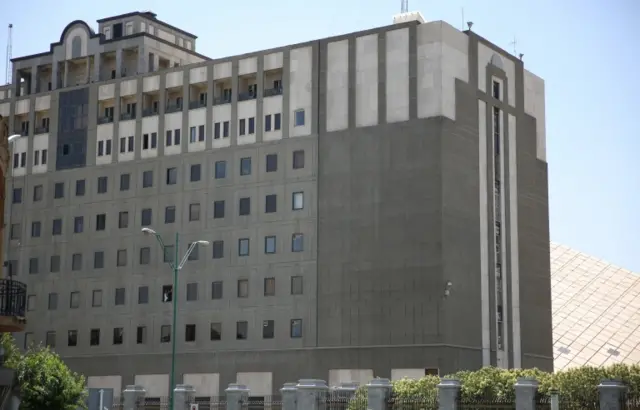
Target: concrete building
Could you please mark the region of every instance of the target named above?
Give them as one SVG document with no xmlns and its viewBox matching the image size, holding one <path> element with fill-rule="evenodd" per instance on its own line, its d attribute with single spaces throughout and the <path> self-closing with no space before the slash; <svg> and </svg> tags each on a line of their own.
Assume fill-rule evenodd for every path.
<svg viewBox="0 0 640 410">
<path fill-rule="evenodd" d="M 462 32 L 441 21 L 426 22 L 418 12 L 397 17 L 391 26 L 215 60 L 196 53 L 196 37 L 143 11 L 99 20 L 97 34 L 82 20 L 70 23 L 46 53 L 13 59 L 13 83 L 0 89 L 0 114 L 9 116 L 12 129 L 25 135 L 13 145 L 10 265 L 29 286 L 27 334 L 19 343 L 42 342 L 53 345 L 70 366 L 89 377 L 89 387 L 120 387 L 134 383 L 146 386 L 148 398 L 169 395 L 171 296 L 179 297 L 177 381 L 195 385 L 200 396 L 214 396 L 231 381 L 247 384 L 254 395 L 273 393 L 286 381 L 312 377 L 335 383 L 479 368 L 484 365 L 552 369 L 553 363 L 543 80 L 524 69 L 522 61 L 472 31 Z M 207 239 L 213 246 L 197 248 L 181 273 L 179 289 L 171 289 L 171 273 L 156 242 L 139 231 L 149 225 L 162 235 L 171 251 L 175 231 L 184 234 L 181 254 L 190 242 Z"/>
</svg>

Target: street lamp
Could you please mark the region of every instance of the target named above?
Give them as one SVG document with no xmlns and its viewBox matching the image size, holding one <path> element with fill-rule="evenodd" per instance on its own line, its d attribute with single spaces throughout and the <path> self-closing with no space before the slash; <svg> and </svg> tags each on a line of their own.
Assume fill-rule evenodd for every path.
<svg viewBox="0 0 640 410">
<path fill-rule="evenodd" d="M 168 263 L 173 271 L 172 309 L 173 310 L 172 319 L 172 332 L 171 339 L 172 345 L 171 364 L 170 385 L 169 410 L 173 410 L 174 406 L 175 370 L 176 348 L 176 331 L 177 309 L 178 271 L 180 271 L 188 259 L 189 256 L 197 245 L 208 246 L 211 242 L 204 240 L 199 240 L 191 243 L 183 257 L 178 264 L 179 250 L 179 234 L 175 233 L 175 245 L 173 262 Z M 159 244 L 164 256 L 166 251 L 166 246 L 161 236 L 154 230 L 146 227 L 141 229 L 142 233 L 146 235 L 150 235 L 154 236 Z"/>
</svg>

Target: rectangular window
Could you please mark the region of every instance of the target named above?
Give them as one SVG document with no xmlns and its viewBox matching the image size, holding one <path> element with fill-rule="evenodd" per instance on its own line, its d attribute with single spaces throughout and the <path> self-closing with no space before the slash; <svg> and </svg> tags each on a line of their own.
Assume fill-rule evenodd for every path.
<svg viewBox="0 0 640 410">
<path fill-rule="evenodd" d="M 218 341 L 221 340 L 222 324 L 220 323 L 215 322 L 210 324 L 210 340 L 214 341 Z"/>
<path fill-rule="evenodd" d="M 102 231 L 106 229 L 106 214 L 99 214 L 97 215 L 96 216 L 96 230 L 98 231 Z"/>
<path fill-rule="evenodd" d="M 494 98 L 498 100 L 501 100 L 500 83 L 497 81 L 493 81 L 493 86 L 492 93 Z"/>
<path fill-rule="evenodd" d="M 190 180 L 191 182 L 195 182 L 200 181 L 201 177 L 201 165 L 199 164 L 194 164 L 190 166 Z"/>
<path fill-rule="evenodd" d="M 266 236 L 265 239 L 265 251 L 264 249 L 265 254 L 272 254 L 276 253 L 276 237 L 274 236 Z"/>
<path fill-rule="evenodd" d="M 82 180 L 78 180 L 76 181 L 75 194 L 77 196 L 84 196 L 86 191 L 86 182 L 83 178 Z"/>
<path fill-rule="evenodd" d="M 266 157 L 266 172 L 273 172 L 277 171 L 278 163 L 278 159 L 277 154 L 268 154 Z"/>
<path fill-rule="evenodd" d="M 273 213 L 277 211 L 277 195 L 275 194 L 270 194 L 265 197 L 265 213 Z"/>
<path fill-rule="evenodd" d="M 76 291 L 70 293 L 70 307 L 71 309 L 75 309 L 79 308 L 80 302 L 80 293 Z"/>
<path fill-rule="evenodd" d="M 72 270 L 74 271 L 78 271 L 82 270 L 82 254 L 80 253 L 76 253 L 72 254 Z"/>
<path fill-rule="evenodd" d="M 266 114 L 264 118 L 264 131 L 267 132 L 271 131 L 271 120 L 272 116 L 270 114 Z"/>
<path fill-rule="evenodd" d="M 237 282 L 237 297 L 240 298 L 247 298 L 249 295 L 249 281 L 246 279 L 239 279 Z"/>
<path fill-rule="evenodd" d="M 189 220 L 190 222 L 195 221 L 199 221 L 200 219 L 200 205 L 199 203 L 189 204 Z"/>
<path fill-rule="evenodd" d="M 213 282 L 212 283 L 212 299 L 222 299 L 223 295 L 223 282 L 221 281 L 215 281 Z"/>
<path fill-rule="evenodd" d="M 195 244 L 191 252 L 188 257 L 188 260 L 191 261 L 198 260 L 199 258 L 199 245 L 197 244 Z M 192 243 L 191 244 L 190 242 L 189 247 L 191 247 Z"/>
<path fill-rule="evenodd" d="M 263 328 L 263 339 L 273 339 L 274 337 L 274 330 L 275 326 L 273 320 L 264 320 L 262 330 Z"/>
<path fill-rule="evenodd" d="M 45 342 L 46 346 L 52 348 L 53 350 L 56 346 L 56 332 L 54 331 L 49 331 L 46 333 L 46 337 Z"/>
<path fill-rule="evenodd" d="M 204 125 L 200 125 L 199 127 L 198 125 L 198 142 L 199 140 L 201 142 L 205 140 L 205 127 Z"/>
<path fill-rule="evenodd" d="M 222 240 L 218 240 L 213 242 L 212 246 L 213 250 L 213 259 L 219 259 L 223 258 L 224 254 L 224 243 Z"/>
<path fill-rule="evenodd" d="M 223 124 L 223 138 L 225 138 L 229 137 L 230 131 L 230 122 L 228 121 L 224 121 Z"/>
<path fill-rule="evenodd" d="M 170 263 L 174 262 L 174 256 L 175 258 L 174 251 L 175 253 L 173 245 L 168 245 L 164 247 L 164 252 L 163 259 L 165 263 Z"/>
<path fill-rule="evenodd" d="M 216 219 L 220 219 L 224 218 L 225 214 L 225 202 L 226 201 L 223 200 L 219 201 L 214 201 L 213 208 L 213 218 Z"/>
<path fill-rule="evenodd" d="M 134 136 L 129 136 L 128 139 L 127 148 L 128 152 L 133 152 L 134 150 Z"/>
<path fill-rule="evenodd" d="M 149 134 L 143 134 L 142 145 L 142 149 L 144 150 L 149 149 L 150 145 Z"/>
<path fill-rule="evenodd" d="M 148 304 L 149 298 L 149 290 L 148 286 L 140 286 L 138 289 L 138 304 Z"/>
<path fill-rule="evenodd" d="M 12 194 L 13 202 L 14 204 L 18 204 L 22 203 L 22 192 L 23 194 L 22 188 L 14 188 L 13 191 L 13 196 Z"/>
<path fill-rule="evenodd" d="M 304 126 L 305 124 L 305 113 L 304 109 L 294 110 L 294 126 Z"/>
<path fill-rule="evenodd" d="M 240 175 L 243 176 L 251 175 L 252 166 L 251 163 L 251 157 L 245 157 L 240 159 Z"/>
<path fill-rule="evenodd" d="M 74 233 L 81 233 L 83 232 L 84 218 L 81 216 L 77 216 L 79 217 L 74 217 Z"/>
<path fill-rule="evenodd" d="M 264 296 L 275 296 L 275 284 L 276 286 L 275 278 L 271 277 L 272 278 L 265 278 L 264 281 Z"/>
<path fill-rule="evenodd" d="M 10 232 L 10 239 L 13 240 L 19 240 L 21 237 L 21 228 L 20 224 L 16 223 L 12 224 L 11 223 Z"/>
<path fill-rule="evenodd" d="M 150 256 L 151 248 L 149 247 L 141 247 L 140 249 L 139 260 L 139 264 L 142 265 L 148 265 L 150 262 Z"/>
<path fill-rule="evenodd" d="M 255 117 L 250 117 L 248 120 L 248 134 L 250 135 L 255 133 Z"/>
<path fill-rule="evenodd" d="M 189 130 L 190 131 L 189 136 L 189 142 L 191 143 L 195 143 L 197 140 L 197 130 L 195 126 L 191 126 Z"/>
<path fill-rule="evenodd" d="M 246 197 L 244 198 L 240 198 L 239 203 L 239 215 L 242 216 L 250 215 L 251 206 L 251 202 L 250 198 Z"/>
<path fill-rule="evenodd" d="M 304 168 L 305 164 L 305 154 L 304 150 L 297 150 L 293 152 L 293 159 L 292 161 L 293 169 L 300 169 Z"/>
<path fill-rule="evenodd" d="M 248 337 L 248 322 L 244 321 L 238 321 L 236 325 L 236 339 L 239 340 L 246 340 Z"/>
<path fill-rule="evenodd" d="M 146 344 L 147 340 L 147 330 L 146 326 L 138 326 L 136 332 L 136 343 L 139 344 Z"/>
<path fill-rule="evenodd" d="M 172 301 L 173 293 L 173 286 L 171 285 L 164 285 L 162 288 L 162 302 L 165 303 L 169 303 Z"/>
<path fill-rule="evenodd" d="M 222 179 L 226 178 L 226 161 L 216 161 L 215 164 L 215 168 L 214 175 L 215 179 Z"/>
<path fill-rule="evenodd" d="M 121 174 L 120 177 L 120 191 L 128 191 L 130 188 L 130 174 L 126 173 L 128 174 Z"/>
<path fill-rule="evenodd" d="M 107 188 L 108 180 L 106 176 L 103 176 L 98 178 L 98 183 L 97 192 L 98 194 L 102 194 L 107 192 Z"/>
<path fill-rule="evenodd" d="M 188 283 L 186 289 L 186 300 L 189 301 L 194 301 L 198 300 L 198 283 Z"/>
<path fill-rule="evenodd" d="M 100 329 L 91 329 L 90 332 L 90 346 L 99 346 L 100 344 Z"/>
<path fill-rule="evenodd" d="M 7 262 L 8 274 L 11 275 L 17 275 L 18 273 L 18 261 L 16 260 L 10 260 Z"/>
<path fill-rule="evenodd" d="M 157 141 L 158 139 L 157 132 L 152 132 L 151 135 L 151 149 L 156 149 L 157 147 Z"/>
<path fill-rule="evenodd" d="M 52 225 L 52 235 L 56 236 L 57 235 L 61 235 L 62 233 L 62 219 L 56 218 L 58 219 L 54 219 Z"/>
<path fill-rule="evenodd" d="M 35 257 L 29 259 L 29 273 L 32 274 L 37 274 L 39 270 L 39 261 L 37 257 Z"/>
<path fill-rule="evenodd" d="M 299 210 L 303 209 L 304 205 L 304 193 L 302 192 L 294 192 L 292 195 L 292 209 L 295 210 Z"/>
<path fill-rule="evenodd" d="M 196 325 L 194 324 L 187 324 L 185 327 L 185 342 L 195 342 L 196 338 Z"/>
<path fill-rule="evenodd" d="M 50 258 L 50 272 L 53 273 L 58 273 L 60 270 L 60 255 L 52 255 Z M 11 268 L 11 267 L 12 266 L 8 267 Z"/>
<path fill-rule="evenodd" d="M 290 323 L 290 334 L 291 338 L 301 338 L 302 336 L 302 319 L 292 319 Z"/>
<path fill-rule="evenodd" d="M 153 171 L 151 170 L 146 170 L 148 171 L 143 171 L 142 178 L 142 187 L 144 188 L 148 188 L 153 186 Z"/>
<path fill-rule="evenodd" d="M 174 132 L 174 145 L 180 145 L 181 139 L 181 129 L 175 129 Z"/>
<path fill-rule="evenodd" d="M 94 269 L 100 269 L 104 268 L 104 252 L 102 251 L 95 251 L 94 254 Z"/>
<path fill-rule="evenodd" d="M 49 293 L 48 298 L 48 310 L 57 310 L 58 300 L 58 294 L 56 293 Z"/>
<path fill-rule="evenodd" d="M 165 146 L 167 146 L 167 147 L 172 145 L 172 131 L 170 130 L 166 130 L 166 137 Z"/>
<path fill-rule="evenodd" d="M 275 115 L 274 113 L 274 130 L 280 130 L 281 128 L 281 115 L 280 113 L 276 113 Z"/>
<path fill-rule="evenodd" d="M 33 189 L 33 202 L 38 202 L 42 200 L 43 194 L 43 186 L 41 185 L 35 185 Z"/>
<path fill-rule="evenodd" d="M 244 119 L 240 119 L 239 122 L 239 135 L 241 136 L 245 135 L 246 131 L 246 120 Z"/>
<path fill-rule="evenodd" d="M 121 137 L 119 141 L 120 154 L 121 153 L 125 153 L 126 151 L 126 137 Z"/>
<path fill-rule="evenodd" d="M 248 256 L 250 251 L 249 247 L 249 238 L 242 238 L 238 240 L 238 255 L 241 256 Z"/>
<path fill-rule="evenodd" d="M 303 277 L 301 276 L 292 276 L 291 279 L 291 294 L 294 295 L 302 295 L 303 293 Z"/>
<path fill-rule="evenodd" d="M 141 210 L 141 226 L 150 226 L 152 223 L 152 209 L 148 208 Z"/>
<path fill-rule="evenodd" d="M 114 302 L 116 306 L 124 305 L 125 303 L 125 288 L 115 288 Z"/>
<path fill-rule="evenodd" d="M 68 333 L 68 345 L 69 347 L 73 347 L 77 346 L 77 338 L 78 334 L 77 330 L 69 330 Z"/>
<path fill-rule="evenodd" d="M 169 343 L 171 340 L 171 326 L 169 325 L 162 325 L 161 328 L 160 343 Z"/>
<path fill-rule="evenodd" d="M 292 252 L 302 252 L 304 249 L 304 238 L 302 233 L 296 233 L 292 235 L 292 242 L 291 249 L 292 247 Z"/>
<path fill-rule="evenodd" d="M 101 307 L 102 305 L 102 290 L 93 290 L 92 295 L 92 307 Z"/>
<path fill-rule="evenodd" d="M 127 265 L 127 250 L 125 249 L 119 249 L 117 252 L 117 265 L 118 267 L 122 267 Z"/>
<path fill-rule="evenodd" d="M 167 206 L 165 209 L 165 224 L 174 223 L 175 221 L 176 214 L 176 210 L 175 206 Z"/>
<path fill-rule="evenodd" d="M 36 295 L 28 295 L 27 300 L 27 311 L 34 311 L 36 308 Z"/>
<path fill-rule="evenodd" d="M 129 213 L 126 211 L 121 211 L 120 213 L 119 211 L 118 225 L 119 229 L 123 229 L 128 227 L 129 223 Z"/>
<path fill-rule="evenodd" d="M 118 327 L 113 329 L 113 344 L 116 345 L 121 345 L 123 342 L 123 338 L 124 330 L 122 327 Z"/>
<path fill-rule="evenodd" d="M 166 171 L 166 184 L 169 185 L 175 185 L 177 182 L 177 168 L 173 167 L 172 168 L 168 168 Z"/>
<path fill-rule="evenodd" d="M 216 122 L 214 125 L 214 139 L 219 139 L 221 135 L 220 131 L 220 122 Z"/>
<path fill-rule="evenodd" d="M 54 184 L 54 199 L 59 199 L 64 197 L 64 183 L 60 182 Z"/>
<path fill-rule="evenodd" d="M 33 222 L 32 221 L 31 232 L 31 236 L 35 238 L 37 238 L 41 236 L 41 222 L 37 221 Z"/>
</svg>

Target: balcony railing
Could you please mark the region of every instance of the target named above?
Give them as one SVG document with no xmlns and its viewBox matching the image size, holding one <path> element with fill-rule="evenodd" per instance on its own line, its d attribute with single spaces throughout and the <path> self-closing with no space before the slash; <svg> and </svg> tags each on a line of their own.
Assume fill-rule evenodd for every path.
<svg viewBox="0 0 640 410">
<path fill-rule="evenodd" d="M 239 93 L 238 96 L 238 101 L 244 101 L 257 98 L 256 97 L 256 94 L 252 92 L 246 92 L 242 93 Z"/>
<path fill-rule="evenodd" d="M 121 121 L 130 120 L 132 120 L 136 118 L 136 117 L 135 113 L 128 113 L 124 112 L 126 113 L 121 113 L 120 118 Z"/>
<path fill-rule="evenodd" d="M 112 123 L 113 121 L 113 117 L 108 117 L 102 116 L 104 117 L 99 117 L 97 121 L 98 124 L 103 124 Z"/>
<path fill-rule="evenodd" d="M 166 114 L 171 113 L 177 112 L 182 110 L 182 103 L 178 103 L 174 104 L 167 104 L 165 111 Z"/>
<path fill-rule="evenodd" d="M 49 132 L 49 127 L 39 127 L 35 128 L 35 134 L 45 134 Z"/>
<path fill-rule="evenodd" d="M 151 116 L 158 115 L 158 110 L 153 108 L 145 108 L 144 110 L 143 108 L 142 115 L 143 117 L 147 117 Z"/>
<path fill-rule="evenodd" d="M 283 91 L 282 87 L 278 87 L 278 88 L 265 89 L 264 92 L 263 96 L 266 97 L 274 96 L 278 95 L 282 95 Z"/>
<path fill-rule="evenodd" d="M 199 100 L 195 101 L 190 101 L 189 104 L 189 109 L 196 109 L 206 107 L 206 101 L 202 101 Z"/>
<path fill-rule="evenodd" d="M 19 130 L 15 130 L 14 133 L 22 136 L 28 136 L 28 130 L 17 129 Z"/>
<path fill-rule="evenodd" d="M 231 97 L 229 96 L 218 96 L 220 97 L 215 97 L 213 100 L 213 105 L 219 105 L 231 103 Z"/>
<path fill-rule="evenodd" d="M 27 287 L 25 283 L 10 279 L 0 279 L 0 316 L 23 317 L 25 316 Z"/>
</svg>

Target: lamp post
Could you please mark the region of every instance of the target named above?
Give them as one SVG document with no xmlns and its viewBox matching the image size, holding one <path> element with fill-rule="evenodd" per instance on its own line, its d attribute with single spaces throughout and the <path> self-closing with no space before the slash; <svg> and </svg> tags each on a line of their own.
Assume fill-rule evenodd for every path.
<svg viewBox="0 0 640 410">
<path fill-rule="evenodd" d="M 191 243 L 182 259 L 178 263 L 179 251 L 179 234 L 175 233 L 175 240 L 173 262 L 169 262 L 170 267 L 172 268 L 173 274 L 172 305 L 172 328 L 171 341 L 172 345 L 170 383 L 169 410 L 174 410 L 175 369 L 176 353 L 176 332 L 177 310 L 177 300 L 178 274 L 188 259 L 189 256 L 197 245 L 208 246 L 210 241 L 200 240 Z M 163 252 L 163 258 L 166 251 L 166 246 L 161 236 L 154 230 L 150 228 L 142 228 L 142 233 L 146 235 L 150 235 L 154 236 Z"/>
</svg>

